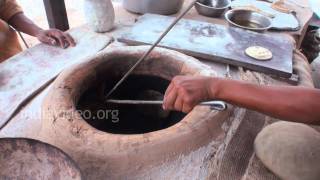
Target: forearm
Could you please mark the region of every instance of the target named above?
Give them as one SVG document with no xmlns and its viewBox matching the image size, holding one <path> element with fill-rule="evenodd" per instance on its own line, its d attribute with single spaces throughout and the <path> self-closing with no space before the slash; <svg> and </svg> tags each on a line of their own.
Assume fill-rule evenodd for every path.
<svg viewBox="0 0 320 180">
<path fill-rule="evenodd" d="M 23 32 L 32 36 L 36 36 L 41 32 L 39 31 L 43 31 L 44 30 L 35 24 L 27 17 L 22 13 L 19 13 L 15 15 L 8 21 L 9 24 L 17 30 Z"/>
<path fill-rule="evenodd" d="M 22 13 L 17 13 L 8 20 L 8 23 L 12 26 L 17 30 L 23 32 L 32 36 L 37 37 L 38 40 L 43 43 L 55 46 L 59 46 L 62 48 L 66 48 L 70 46 L 75 46 L 76 44 L 74 40 L 68 33 L 55 29 L 44 30 L 35 24 L 27 17 Z"/>
<path fill-rule="evenodd" d="M 261 86 L 237 81 L 221 79 L 214 79 L 212 85 L 211 90 L 213 94 L 211 98 L 216 99 L 220 99 L 233 104 L 246 108 L 258 111 L 280 119 L 291 121 L 314 124 L 320 124 L 320 91 L 315 89 L 311 89 L 299 87 L 281 86 Z"/>
</svg>

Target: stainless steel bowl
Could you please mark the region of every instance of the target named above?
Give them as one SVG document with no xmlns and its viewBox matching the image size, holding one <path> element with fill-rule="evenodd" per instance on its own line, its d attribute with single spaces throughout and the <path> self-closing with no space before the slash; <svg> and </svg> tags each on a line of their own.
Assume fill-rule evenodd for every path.
<svg viewBox="0 0 320 180">
<path fill-rule="evenodd" d="M 131 12 L 137 13 L 141 14 L 150 13 L 165 15 L 169 15 L 177 13 L 182 7 L 184 0 L 123 0 L 122 2 L 125 9 Z"/>
<path fill-rule="evenodd" d="M 237 9 L 232 9 L 234 10 L 229 10 L 225 15 L 225 17 L 229 24 L 238 27 L 245 29 L 251 30 L 253 31 L 262 32 L 269 29 L 271 26 L 271 19 L 261 14 L 251 10 Z"/>
<path fill-rule="evenodd" d="M 205 16 L 212 17 L 219 17 L 230 7 L 231 1 L 229 0 L 198 0 L 198 1 L 195 5 L 195 7 L 198 13 Z"/>
</svg>

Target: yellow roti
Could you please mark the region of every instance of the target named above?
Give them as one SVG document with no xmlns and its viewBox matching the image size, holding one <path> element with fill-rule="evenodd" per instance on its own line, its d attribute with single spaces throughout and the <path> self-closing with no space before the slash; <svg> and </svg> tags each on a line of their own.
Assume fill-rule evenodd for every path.
<svg viewBox="0 0 320 180">
<path fill-rule="evenodd" d="M 255 58 L 253 59 L 264 61 L 272 59 L 273 56 L 271 51 L 269 49 L 259 46 L 250 46 L 252 47 L 248 47 L 245 51 L 245 54 L 249 56 L 250 57 Z"/>
</svg>

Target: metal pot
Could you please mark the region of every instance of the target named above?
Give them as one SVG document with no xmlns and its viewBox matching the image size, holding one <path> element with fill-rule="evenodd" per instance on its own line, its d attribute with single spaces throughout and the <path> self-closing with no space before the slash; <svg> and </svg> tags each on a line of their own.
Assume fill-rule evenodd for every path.
<svg viewBox="0 0 320 180">
<path fill-rule="evenodd" d="M 198 1 L 195 5 L 195 7 L 198 13 L 205 16 L 212 17 L 219 17 L 230 7 L 231 1 L 229 0 L 220 0 L 216 2 L 218 3 L 214 5 L 213 6 L 212 1 L 208 0 L 198 0 Z"/>
<path fill-rule="evenodd" d="M 178 12 L 181 8 L 183 4 L 184 0 L 123 0 L 123 7 L 127 10 L 131 12 L 142 14 L 149 13 L 159 14 L 166 15 L 174 14 Z"/>
</svg>

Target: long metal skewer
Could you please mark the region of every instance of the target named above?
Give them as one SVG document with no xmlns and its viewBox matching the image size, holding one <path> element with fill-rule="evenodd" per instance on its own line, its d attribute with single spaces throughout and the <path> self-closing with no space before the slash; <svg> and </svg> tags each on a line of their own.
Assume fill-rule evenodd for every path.
<svg viewBox="0 0 320 180">
<path fill-rule="evenodd" d="M 105 101 L 107 101 L 110 96 L 122 83 L 132 72 L 139 64 L 143 61 L 160 42 L 168 33 L 177 23 L 195 4 L 198 0 L 194 0 L 187 8 L 183 13 L 178 16 L 170 25 L 163 33 L 159 38 L 151 47 L 131 68 L 117 83 L 108 93 L 105 97 Z"/>
<path fill-rule="evenodd" d="M 107 103 L 120 104 L 124 104 L 141 105 L 162 105 L 164 101 L 160 100 L 125 100 L 120 100 L 110 99 L 106 101 L 108 102 Z M 222 111 L 226 109 L 227 107 L 227 105 L 222 101 L 206 101 L 208 102 L 203 102 L 198 105 L 205 106 L 210 106 L 210 108 L 215 110 Z"/>
</svg>

